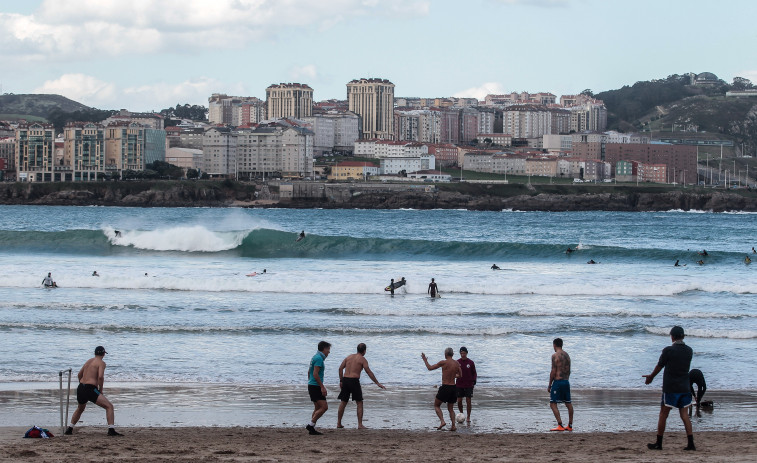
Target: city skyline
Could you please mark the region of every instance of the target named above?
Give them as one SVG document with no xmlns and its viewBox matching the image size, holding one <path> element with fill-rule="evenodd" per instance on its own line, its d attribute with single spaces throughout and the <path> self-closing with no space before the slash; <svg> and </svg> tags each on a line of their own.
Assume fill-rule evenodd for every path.
<svg viewBox="0 0 757 463">
<path fill-rule="evenodd" d="M 757 35 L 749 23 L 756 6 L 747 1 L 734 1 L 716 15 L 701 15 L 704 2 L 675 0 L 661 3 L 644 0 L 635 2 L 590 0 L 472 0 L 462 9 L 456 1 L 404 0 L 333 0 L 325 3 L 293 0 L 270 3 L 257 1 L 137 0 L 129 3 L 87 0 L 23 2 L 0 0 L 0 58 L 4 62 L 0 75 L 3 93 L 57 93 L 101 109 L 159 110 L 178 103 L 205 104 L 212 93 L 253 96 L 264 99 L 267 86 L 281 82 L 298 82 L 311 86 L 314 100 L 346 99 L 346 83 L 357 78 L 383 78 L 395 84 L 396 97 L 473 97 L 481 99 L 487 94 L 520 91 L 574 94 L 588 88 L 598 92 L 677 73 L 710 71 L 729 82 L 737 75 L 757 81 L 757 59 L 749 48 Z"/>
</svg>

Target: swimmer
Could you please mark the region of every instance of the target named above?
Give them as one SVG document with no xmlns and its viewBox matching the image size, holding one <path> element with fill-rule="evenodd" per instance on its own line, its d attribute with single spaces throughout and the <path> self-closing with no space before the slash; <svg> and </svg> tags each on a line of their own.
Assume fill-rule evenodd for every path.
<svg viewBox="0 0 757 463">
<path fill-rule="evenodd" d="M 491 267 L 492 270 L 501 270 L 500 267 L 495 264 L 494 263 Z"/>
<path fill-rule="evenodd" d="M 595 262 L 592 258 L 591 260 L 586 263 L 589 264 L 597 264 L 597 262 Z"/>
<path fill-rule="evenodd" d="M 93 271 L 92 276 L 99 277 L 100 275 L 96 272 L 98 271 Z"/>
<path fill-rule="evenodd" d="M 695 262 L 700 265 L 704 265 L 704 261 L 702 260 L 698 260 L 700 261 Z"/>
<path fill-rule="evenodd" d="M 747 256 L 749 255 L 745 256 L 744 263 L 746 264 L 750 264 L 751 262 L 751 260 L 749 256 Z"/>
</svg>

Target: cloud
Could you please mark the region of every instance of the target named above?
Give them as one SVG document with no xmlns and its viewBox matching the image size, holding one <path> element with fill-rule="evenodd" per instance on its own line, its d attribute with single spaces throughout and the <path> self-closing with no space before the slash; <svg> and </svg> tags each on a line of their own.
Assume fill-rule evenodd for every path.
<svg viewBox="0 0 757 463">
<path fill-rule="evenodd" d="M 507 93 L 501 84 L 496 82 L 490 82 L 480 85 L 480 86 L 467 89 L 454 94 L 453 96 L 459 98 L 476 98 L 480 100 L 483 100 L 487 94 L 503 94 Z"/>
<path fill-rule="evenodd" d="M 311 64 L 303 66 L 295 67 L 290 71 L 290 75 L 292 79 L 296 81 L 307 80 L 315 80 L 318 78 L 318 74 L 317 67 Z"/>
<path fill-rule="evenodd" d="M 105 82 L 91 76 L 83 74 L 65 74 L 56 79 L 45 81 L 41 86 L 35 89 L 33 93 L 59 94 L 83 104 L 101 109 L 119 109 L 123 108 L 135 111 L 156 111 L 179 104 L 194 104 L 207 105 L 207 99 L 213 92 L 225 92 L 231 94 L 246 94 L 246 90 L 242 84 L 227 84 L 211 78 L 203 77 L 170 84 L 165 82 L 121 88 L 112 83 Z M 128 101 L 128 105 L 123 104 Z"/>
<path fill-rule="evenodd" d="M 40 59 L 85 59 L 95 56 L 118 56 L 128 54 L 149 54 L 169 51 L 188 54 L 194 49 L 219 49 L 240 48 L 249 43 L 275 38 L 296 28 L 328 29 L 339 23 L 361 17 L 411 17 L 427 15 L 430 9 L 430 0 L 280 0 L 276 1 L 256 0 L 131 0 L 127 2 L 115 0 L 45 0 L 32 15 L 0 13 L 0 58 L 15 55 Z"/>
<path fill-rule="evenodd" d="M 91 76 L 80 74 L 64 74 L 59 79 L 45 81 L 42 85 L 34 90 L 33 93 L 54 94 L 59 94 L 87 105 L 94 106 L 105 103 L 113 99 L 116 93 L 115 85 L 101 81 Z"/>
</svg>

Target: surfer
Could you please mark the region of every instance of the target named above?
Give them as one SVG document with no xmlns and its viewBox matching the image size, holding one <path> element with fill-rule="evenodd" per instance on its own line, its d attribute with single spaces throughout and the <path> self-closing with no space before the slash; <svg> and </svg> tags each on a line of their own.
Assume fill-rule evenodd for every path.
<svg viewBox="0 0 757 463">
<path fill-rule="evenodd" d="M 700 253 L 699 251 L 698 253 L 700 256 L 704 256 L 704 257 L 708 256 L 708 255 L 707 251 L 703 249 Z"/>
<path fill-rule="evenodd" d="M 495 264 L 494 263 L 491 267 L 492 270 L 501 270 L 501 268 Z"/>
<path fill-rule="evenodd" d="M 747 255 L 746 257 L 745 255 L 744 263 L 746 264 L 750 264 L 751 262 L 751 258 Z"/>
<path fill-rule="evenodd" d="M 394 279 L 392 278 L 389 286 L 391 295 L 392 295 L 393 297 L 395 288 L 394 283 Z"/>
<path fill-rule="evenodd" d="M 296 242 L 300 241 L 305 238 L 305 233 L 303 229 L 296 240 Z"/>
<path fill-rule="evenodd" d="M 565 252 L 567 254 L 571 254 L 573 252 L 575 252 L 573 251 L 575 250 L 570 247 L 569 246 Z"/>
<path fill-rule="evenodd" d="M 700 265 L 704 265 L 704 261 L 702 260 L 698 260 L 700 261 L 695 262 Z"/>
<path fill-rule="evenodd" d="M 93 270 L 92 276 L 97 277 L 101 276 L 97 273 L 96 269 L 94 272 Z"/>
<path fill-rule="evenodd" d="M 427 291 L 428 293 L 432 298 L 436 298 L 438 293 L 438 288 L 436 283 L 435 282 L 434 278 L 432 278 Z"/>
<path fill-rule="evenodd" d="M 586 263 L 589 264 L 597 264 L 597 262 L 595 262 L 592 258 L 591 260 Z"/>
<path fill-rule="evenodd" d="M 47 276 L 43 279 L 42 283 L 45 288 L 57 288 L 57 283 L 52 279 L 50 271 Z"/>
<path fill-rule="evenodd" d="M 115 237 L 121 237 L 121 232 L 119 230 L 115 230 Z"/>
<path fill-rule="evenodd" d="M 675 267 L 679 267 L 680 266 L 679 261 L 680 260 L 676 260 L 675 264 L 674 265 Z"/>
<path fill-rule="evenodd" d="M 757 249 L 756 251 L 754 247 L 752 247 L 752 250 L 753 254 L 757 254 Z"/>
</svg>

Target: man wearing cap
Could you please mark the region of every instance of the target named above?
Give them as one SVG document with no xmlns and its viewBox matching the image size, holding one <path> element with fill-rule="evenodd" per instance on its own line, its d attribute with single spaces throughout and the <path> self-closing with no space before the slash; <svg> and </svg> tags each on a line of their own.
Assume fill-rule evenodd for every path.
<svg viewBox="0 0 757 463">
<path fill-rule="evenodd" d="M 688 440 L 688 445 L 683 449 L 692 451 L 696 450 L 693 439 L 692 425 L 686 409 L 691 406 L 692 398 L 689 381 L 689 370 L 694 351 L 682 341 L 685 335 L 682 327 L 674 326 L 670 332 L 672 345 L 664 348 L 657 364 L 652 373 L 648 375 L 643 375 L 646 384 L 651 384 L 654 378 L 663 368 L 665 369 L 663 378 L 661 407 L 658 420 L 657 437 L 656 442 L 647 445 L 650 450 L 662 450 L 662 441 L 667 419 L 671 408 L 677 408 L 684 425 Z"/>
<path fill-rule="evenodd" d="M 103 359 L 106 352 L 104 346 L 97 346 L 94 351 L 95 356 L 84 363 L 78 374 L 79 384 L 77 390 L 77 398 L 78 406 L 72 416 L 70 424 L 65 432 L 66 436 L 73 434 L 73 429 L 75 425 L 79 420 L 88 402 L 92 402 L 106 410 L 106 417 L 109 428 L 107 436 L 122 436 L 114 428 L 114 408 L 112 404 L 102 393 L 104 380 L 104 373 L 106 365 Z"/>
<path fill-rule="evenodd" d="M 461 369 L 461 376 L 456 379 L 456 385 L 457 403 L 459 412 L 463 413 L 463 398 L 466 398 L 467 414 L 467 423 L 471 422 L 471 405 L 473 389 L 477 381 L 477 374 L 474 362 L 467 357 L 468 353 L 467 347 L 463 346 L 459 349 L 460 357 L 457 361 Z"/>
</svg>

